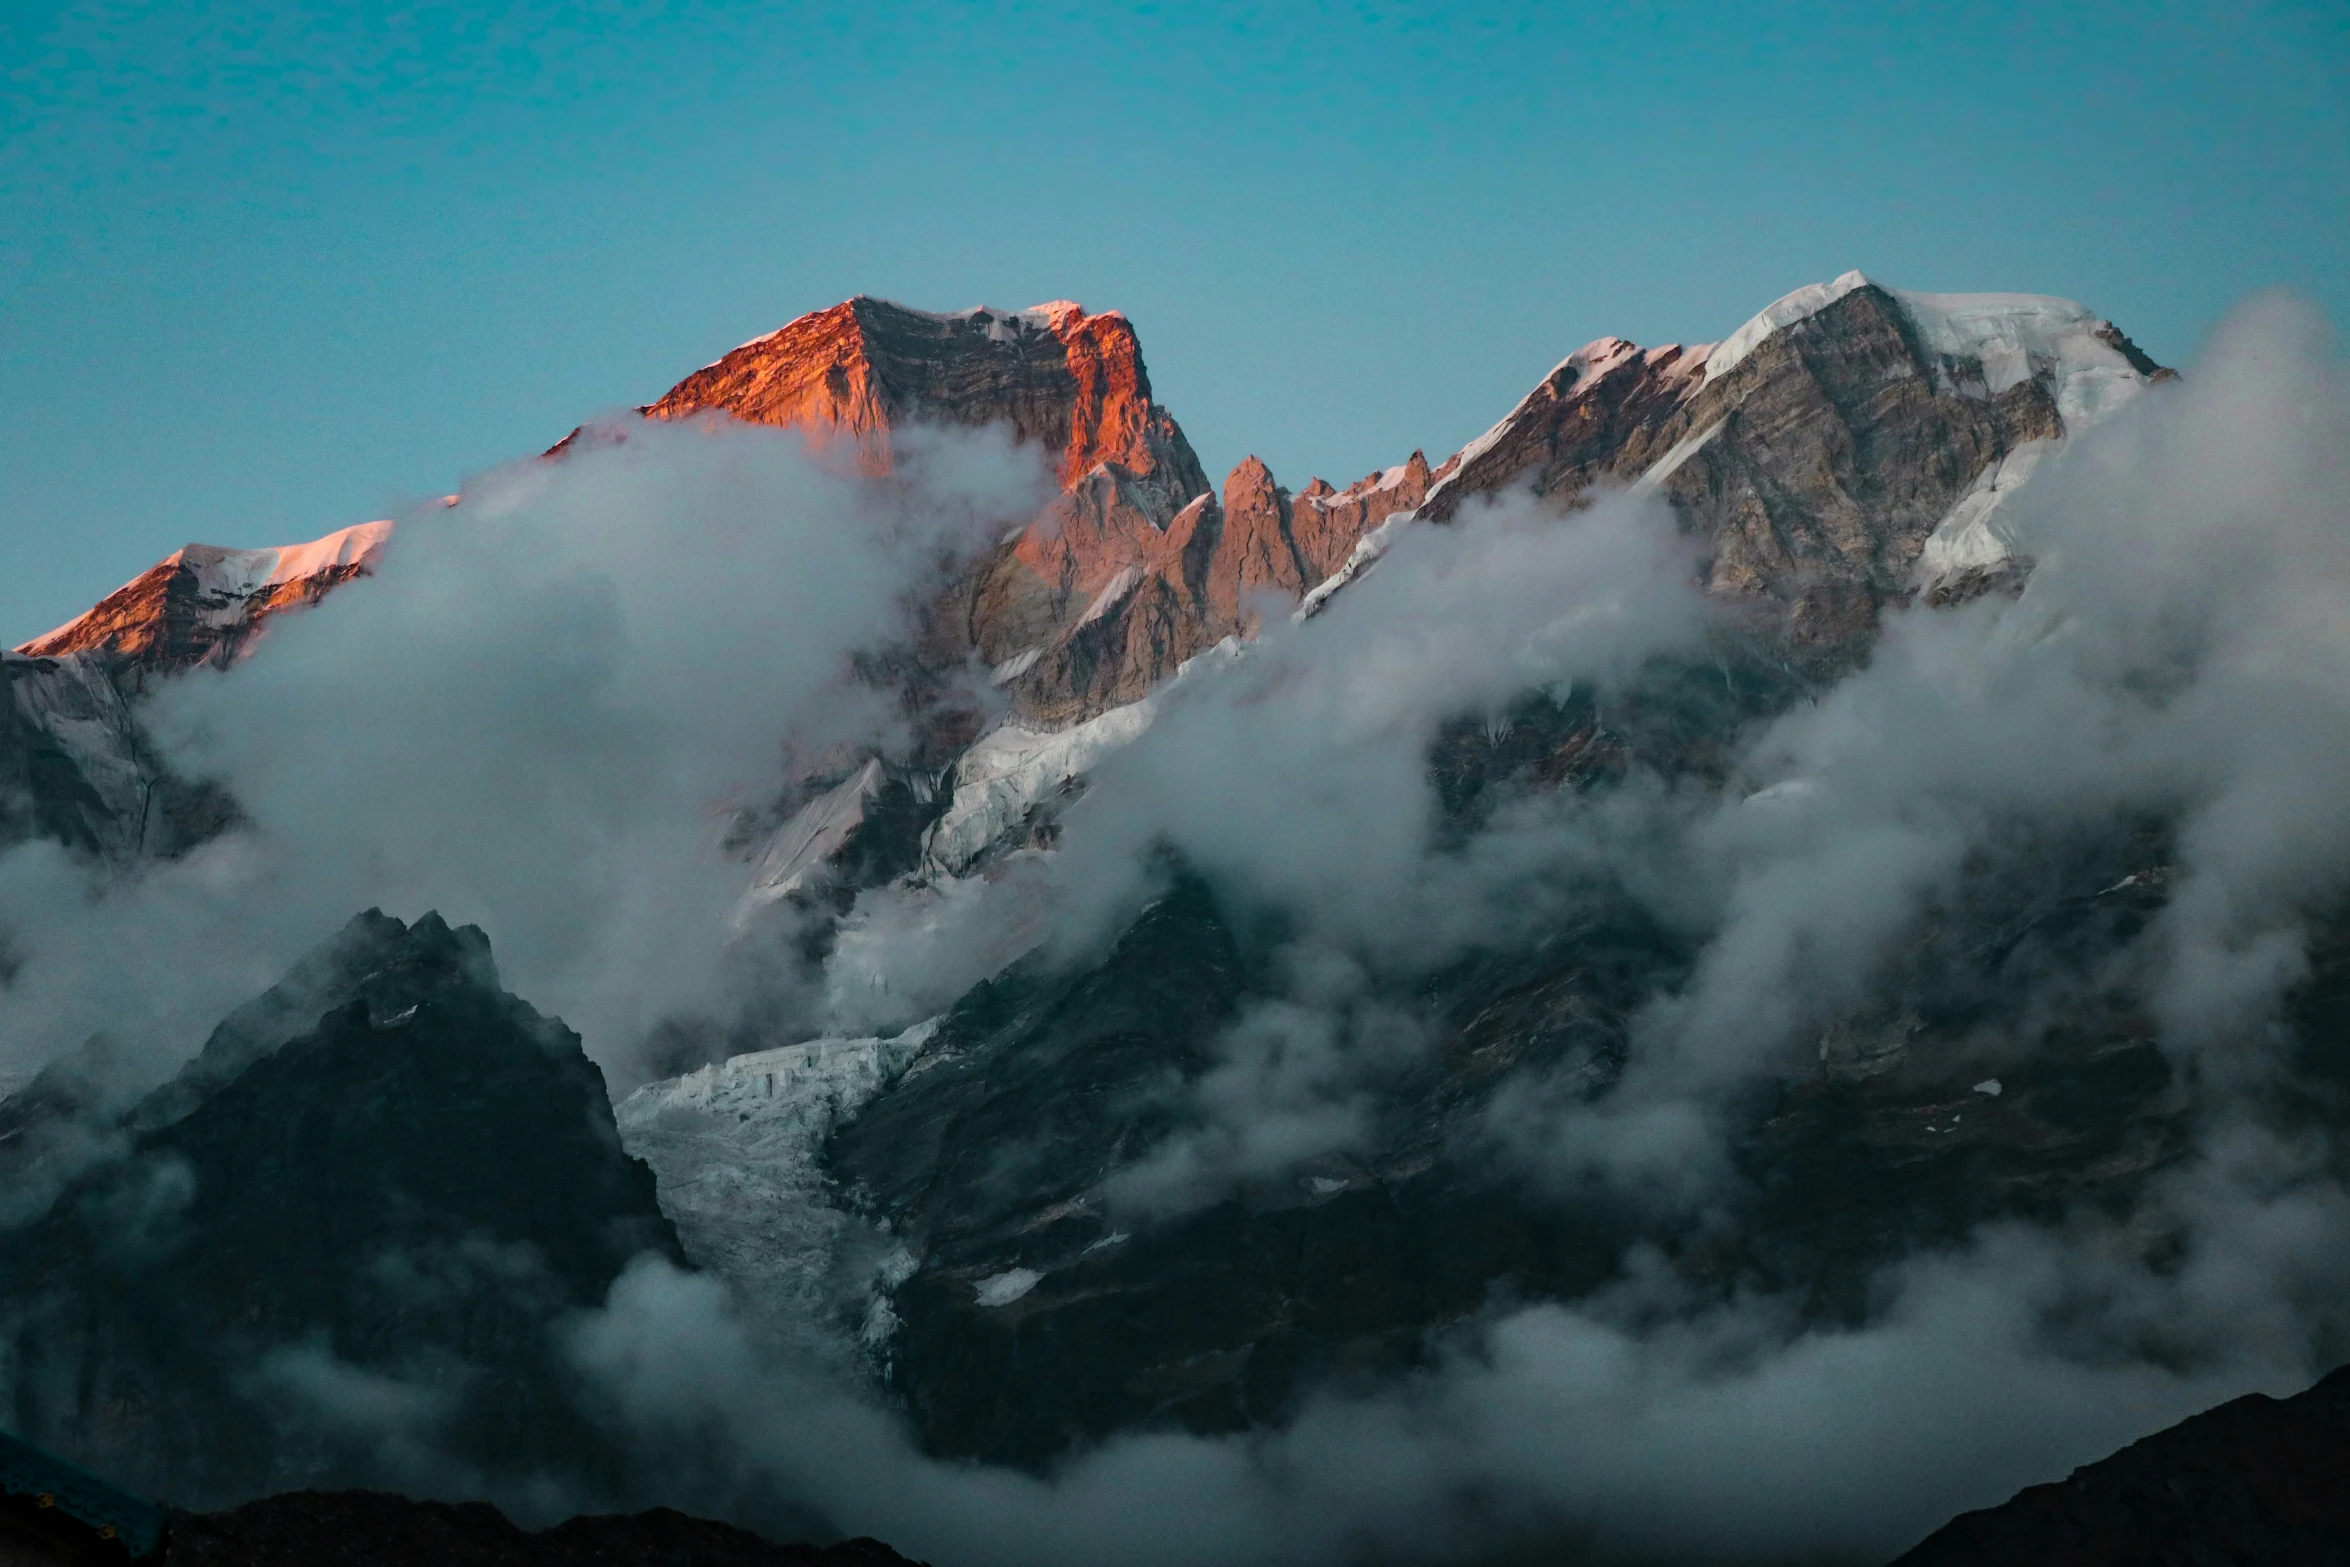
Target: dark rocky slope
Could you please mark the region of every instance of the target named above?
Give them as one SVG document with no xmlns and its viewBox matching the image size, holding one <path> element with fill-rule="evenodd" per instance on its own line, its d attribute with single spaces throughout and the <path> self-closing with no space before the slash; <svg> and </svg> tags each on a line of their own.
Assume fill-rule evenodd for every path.
<svg viewBox="0 0 2350 1567">
<path fill-rule="evenodd" d="M 135 703 L 143 687 L 137 671 L 100 652 L 36 657 L 0 652 L 0 849 L 34 837 L 52 840 L 93 858 L 117 862 L 176 854 L 216 832 L 234 816 L 234 805 L 216 788 L 180 779 L 163 763 L 137 721 Z"/>
<path fill-rule="evenodd" d="M 9 1369 L 2 1419 L 33 1441 L 148 1493 L 199 1504 L 345 1476 L 378 1478 L 403 1444 L 477 1486 L 548 1472 L 609 1482 L 613 1457 L 575 1407 L 550 1329 L 566 1312 L 598 1304 L 626 1261 L 645 1250 L 678 1254 L 647 1169 L 620 1150 L 602 1077 L 570 1031 L 499 990 L 484 937 L 428 916 L 411 927 L 371 912 L 279 987 L 227 1020 L 181 1078 L 73 1146 L 99 1155 L 0 1245 L 0 1353 Z"/>
<path fill-rule="evenodd" d="M 2001 1506 L 1961 1515 L 1899 1558 L 1893 1567 L 2334 1567 L 2350 1560 L 2350 1368 L 2343 1368 L 2298 1395 L 2282 1400 L 2254 1394 L 2230 1402 L 2135 1443 L 2057 1483 L 2029 1487 Z"/>
</svg>

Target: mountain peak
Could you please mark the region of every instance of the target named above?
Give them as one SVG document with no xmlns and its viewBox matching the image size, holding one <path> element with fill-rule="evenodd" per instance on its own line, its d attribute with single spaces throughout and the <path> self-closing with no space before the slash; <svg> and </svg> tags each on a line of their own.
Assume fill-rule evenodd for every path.
<svg viewBox="0 0 2350 1567">
<path fill-rule="evenodd" d="M 59 657 L 78 652 L 104 652 L 125 656 L 157 671 L 231 661 L 254 636 L 265 619 L 282 609 L 315 602 L 335 586 L 369 570 L 389 540 L 394 524 L 383 519 L 345 528 L 304 544 L 256 549 L 235 549 L 190 542 L 71 621 L 15 649 L 33 657 Z"/>
<path fill-rule="evenodd" d="M 889 471 L 891 430 L 905 424 L 1008 425 L 1019 442 L 1040 444 L 1056 455 L 1056 478 L 1067 488 L 1104 463 L 1165 490 L 1162 523 L 1206 483 L 1174 419 L 1154 403 L 1137 335 L 1120 312 L 1087 313 L 1076 301 L 1058 300 L 1012 312 L 985 305 L 950 314 L 927 311 L 862 294 L 744 344 L 681 382 L 642 411 L 650 418 L 677 418 L 716 412 L 752 423 L 800 429 L 822 445 L 847 438 L 868 471 Z"/>
</svg>

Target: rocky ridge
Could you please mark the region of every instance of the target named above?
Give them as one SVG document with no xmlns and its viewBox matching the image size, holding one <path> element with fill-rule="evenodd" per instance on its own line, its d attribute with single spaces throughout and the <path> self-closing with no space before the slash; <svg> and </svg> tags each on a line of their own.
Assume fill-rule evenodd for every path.
<svg viewBox="0 0 2350 1567">
<path fill-rule="evenodd" d="M 604 1081 L 570 1031 L 499 989 L 486 937 L 429 915 L 408 926 L 372 910 L 220 1027 L 180 1077 L 123 1112 L 74 1089 L 104 1075 L 64 1063 L 0 1105 L 0 1156 L 12 1198 L 35 1178 L 49 1181 L 48 1200 L 8 1214 L 0 1264 L 0 1339 L 11 1367 L 9 1423 L 30 1440 L 144 1493 L 207 1506 L 298 1485 L 381 1477 L 386 1442 L 442 1455 L 491 1488 L 552 1470 L 613 1487 L 616 1455 L 578 1408 L 553 1330 L 567 1313 L 601 1304 L 623 1265 L 644 1252 L 681 1257 L 648 1170 L 621 1150 Z"/>
<path fill-rule="evenodd" d="M 306 544 L 247 551 L 190 543 L 61 627 L 17 647 L 16 653 L 35 658 L 55 658 L 80 653 L 103 653 L 119 665 L 147 675 L 171 674 L 200 665 L 225 668 L 250 645 L 270 618 L 287 610 L 313 604 L 339 586 L 366 572 L 380 555 L 393 530 L 390 521 L 376 521 L 341 530 Z"/>
<path fill-rule="evenodd" d="M 875 678 L 924 689 L 976 656 L 1012 701 L 1015 728 L 1048 735 L 1137 703 L 1184 664 L 1225 640 L 1247 640 L 1287 604 L 1317 607 L 1375 561 L 1400 526 L 1453 520 L 1473 501 L 1523 494 L 1563 511 L 1610 486 L 1661 495 L 1700 544 L 1705 585 L 1795 663 L 1832 671 L 1861 656 L 1884 609 L 1920 597 L 1943 604 L 2021 577 L 2003 517 L 2015 493 L 2060 442 L 2165 375 L 2114 327 L 2072 303 L 2027 295 L 1935 296 L 1888 290 L 1854 272 L 1778 300 L 1721 343 L 1650 348 L 1606 337 L 1571 353 L 1492 428 L 1437 467 L 1418 453 L 1340 490 L 1319 479 L 1292 494 L 1253 456 L 1213 491 L 1173 415 L 1155 400 L 1132 323 L 1063 301 L 1019 311 L 926 312 L 863 296 L 802 317 L 696 371 L 641 411 L 646 418 L 724 417 L 795 430 L 874 474 L 889 473 L 909 432 L 922 426 L 999 427 L 1048 454 L 1060 491 L 935 607 L 921 647 L 878 667 Z M 20 654 L 91 656 L 128 701 L 151 676 L 234 661 L 273 615 L 312 603 L 378 559 L 391 525 L 377 522 L 284 550 L 234 551 L 191 545 Z M 71 696 L 44 701 L 25 686 L 13 732 L 0 725 L 0 832 L 41 830 L 113 854 L 173 846 L 205 830 L 205 809 L 178 807 L 171 832 L 126 826 L 165 785 L 124 721 L 68 733 L 48 716 Z M 918 837 L 949 804 L 932 778 L 970 741 L 973 716 L 956 711 L 882 782 L 921 797 L 891 807 Z M 892 851 L 892 874 L 921 857 Z"/>
</svg>

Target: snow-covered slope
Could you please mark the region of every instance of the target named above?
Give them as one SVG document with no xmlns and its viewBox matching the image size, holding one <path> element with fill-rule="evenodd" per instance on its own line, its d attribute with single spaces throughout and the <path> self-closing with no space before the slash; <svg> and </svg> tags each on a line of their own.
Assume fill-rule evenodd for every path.
<svg viewBox="0 0 2350 1567">
<path fill-rule="evenodd" d="M 1127 745 L 1147 729 L 1156 715 L 1156 697 L 1115 709 L 1062 731 L 1042 731 L 1015 724 L 1003 724 L 974 743 L 958 761 L 953 799 L 929 838 L 927 857 L 939 870 L 956 875 L 969 868 L 988 848 L 1026 821 L 1030 811 L 1088 772 L 1103 757 Z"/>
</svg>

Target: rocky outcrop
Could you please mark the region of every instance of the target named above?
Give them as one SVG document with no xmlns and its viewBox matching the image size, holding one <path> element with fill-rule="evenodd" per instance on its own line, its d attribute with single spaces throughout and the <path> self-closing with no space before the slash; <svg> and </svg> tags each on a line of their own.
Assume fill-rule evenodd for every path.
<svg viewBox="0 0 2350 1567">
<path fill-rule="evenodd" d="M 556 1472 L 608 1487 L 618 1460 L 576 1406 L 553 1330 L 566 1313 L 600 1304 L 623 1265 L 643 1251 L 680 1256 L 648 1169 L 622 1152 L 602 1077 L 569 1030 L 499 990 L 485 938 L 428 916 L 410 926 L 370 912 L 272 991 L 225 1022 L 180 1080 L 135 1107 L 38 1216 L 20 1216 L 0 1247 L 0 1334 L 14 1367 L 12 1419 L 29 1439 L 144 1492 L 196 1503 L 227 1501 L 295 1484 L 378 1478 L 391 1453 L 488 1483 Z"/>
<path fill-rule="evenodd" d="M 1119 312 L 1092 314 L 1066 300 L 1014 312 L 985 308 L 943 315 L 861 296 L 801 317 L 686 378 L 643 411 L 648 417 L 670 419 L 720 411 L 744 422 L 803 430 L 824 446 L 846 437 L 870 472 L 890 471 L 894 433 L 907 425 L 1005 426 L 1019 442 L 1038 444 L 1054 455 L 1055 478 L 1066 489 L 1105 463 L 1125 477 L 1143 511 L 1160 526 L 1207 483 L 1173 416 L 1153 401 L 1137 335 Z"/>
<path fill-rule="evenodd" d="M 1778 300 L 1721 344 L 1649 349 L 1605 338 L 1573 353 L 1500 422 L 1438 469 L 1421 516 L 1449 521 L 1470 498 L 1524 491 L 1569 508 L 1603 484 L 1662 493 L 1704 548 L 1705 586 L 1806 656 L 1834 663 L 1858 655 L 1886 607 L 1910 601 L 1921 589 L 1943 601 L 1967 595 L 1959 574 L 1985 576 L 2008 562 L 1996 510 L 2055 441 L 2098 422 L 2140 389 L 2167 376 L 2109 323 L 2066 301 L 2020 295 L 1933 296 L 1885 289 L 1854 272 Z"/>
<path fill-rule="evenodd" d="M 1021 311 L 975 310 L 940 315 L 863 297 L 803 317 L 700 370 L 643 411 L 657 418 L 713 413 L 807 432 L 821 448 L 847 441 L 867 472 L 889 472 L 897 433 L 915 425 L 998 426 L 1050 453 L 1062 495 L 979 568 L 932 654 L 950 660 L 976 649 L 1029 721 L 1074 722 L 1137 699 L 1189 658 L 1225 637 L 1253 635 L 1267 606 L 1294 602 L 1345 558 L 1363 529 L 1425 494 L 1425 459 L 1341 493 L 1317 481 L 1302 513 L 1254 457 L 1233 472 L 1218 502 L 1172 415 L 1154 402 L 1136 334 L 1125 318 L 1062 301 Z"/>
<path fill-rule="evenodd" d="M 1896 1561 L 1892 1567 L 2211 1567 L 2215 1564 L 2308 1567 L 2350 1561 L 2350 1368 L 2342 1368 L 2301 1393 L 2282 1400 L 2256 1394 L 2233 1400 L 2078 1469 L 2065 1481 L 2031 1487 L 1998 1507 L 1960 1515 Z"/>
<path fill-rule="evenodd" d="M 307 544 L 250 551 L 188 544 L 66 625 L 20 646 L 16 652 L 38 658 L 90 653 L 109 655 L 118 665 L 143 675 L 170 674 L 202 664 L 225 667 L 249 646 L 269 619 L 286 610 L 315 603 L 328 592 L 366 572 L 381 553 L 393 525 L 380 520 L 339 531 Z"/>
<path fill-rule="evenodd" d="M 99 859 L 117 862 L 177 854 L 213 835 L 235 817 L 235 806 L 219 788 L 173 775 L 140 726 L 136 703 L 154 681 L 201 667 L 224 668 L 251 649 L 271 619 L 309 605 L 372 568 L 389 536 L 392 524 L 376 521 L 302 545 L 251 551 L 189 544 L 66 625 L 0 655 L 0 849 L 29 837 L 48 837 Z"/>
<path fill-rule="evenodd" d="M 1220 639 L 1253 635 L 1268 608 L 1326 594 L 1360 564 L 1357 549 L 1394 518 L 1451 521 L 1472 499 L 1526 491 L 1564 509 L 1607 484 L 1662 492 L 1705 548 L 1706 584 L 1807 657 L 1836 663 L 1862 647 L 1884 608 L 1919 594 L 1944 603 L 2018 577 L 2002 509 L 2050 446 L 2164 374 L 2111 325 L 2068 303 L 2029 295 L 1929 296 L 1884 289 L 1855 273 L 1778 300 L 1721 344 L 1648 348 L 1606 337 L 1572 353 L 1493 428 L 1433 470 L 1421 454 L 1339 491 L 1317 478 L 1293 496 L 1252 456 L 1214 492 L 1171 412 L 1155 402 L 1135 330 L 1124 316 L 1061 301 L 1017 311 L 927 312 L 864 296 L 803 316 L 689 376 L 641 411 L 649 418 L 720 416 L 806 432 L 820 448 L 846 447 L 866 472 L 888 473 L 914 426 L 1001 427 L 1047 453 L 1061 496 L 971 571 L 898 674 L 930 684 L 976 651 L 1027 723 L 1067 724 L 1131 701 Z M 368 568 L 390 527 L 380 522 L 288 550 L 234 551 L 191 545 L 24 652 L 106 652 L 150 674 L 234 659 L 271 615 L 315 599 Z"/>
</svg>

